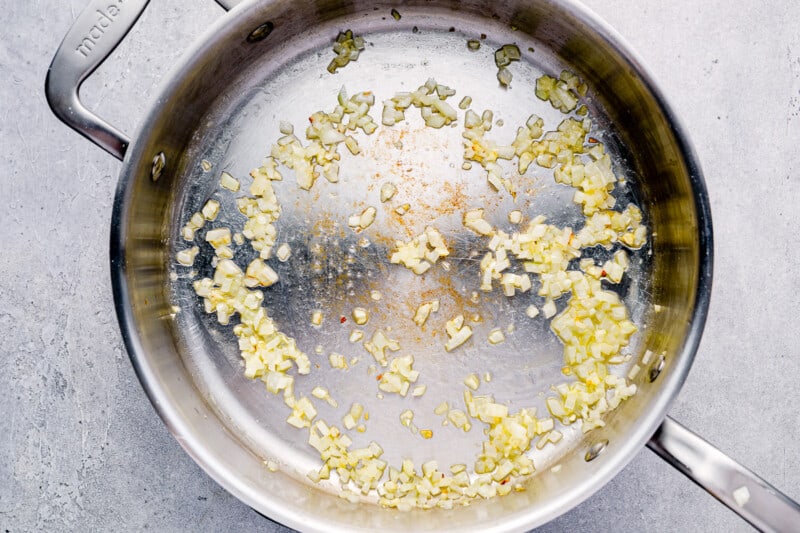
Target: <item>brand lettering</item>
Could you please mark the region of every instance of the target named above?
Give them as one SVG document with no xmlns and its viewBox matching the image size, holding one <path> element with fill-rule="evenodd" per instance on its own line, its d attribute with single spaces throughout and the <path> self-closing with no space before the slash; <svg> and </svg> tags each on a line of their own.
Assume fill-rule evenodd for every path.
<svg viewBox="0 0 800 533">
<path fill-rule="evenodd" d="M 95 13 L 96 22 L 87 32 L 76 48 L 76 52 L 83 57 L 89 57 L 95 47 L 104 35 L 106 30 L 114 23 L 121 13 L 121 6 L 125 0 L 109 0 L 113 3 L 109 3 L 105 9 L 97 9 Z"/>
</svg>

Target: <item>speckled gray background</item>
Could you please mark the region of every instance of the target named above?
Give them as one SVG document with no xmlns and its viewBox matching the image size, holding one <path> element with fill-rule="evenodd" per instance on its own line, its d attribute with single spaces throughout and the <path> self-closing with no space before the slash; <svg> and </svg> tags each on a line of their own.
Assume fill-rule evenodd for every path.
<svg viewBox="0 0 800 533">
<path fill-rule="evenodd" d="M 117 531 L 152 529 L 160 531 L 285 531 L 247 508 L 210 480 L 177 445 L 155 414 L 136 379 L 121 342 L 113 312 L 107 262 L 108 226 L 119 163 L 59 123 L 49 112 L 42 91 L 47 65 L 85 0 L 0 0 L 0 291 L 0 529 L 12 531 Z M 645 60 L 690 132 L 704 167 L 713 209 L 717 258 L 710 319 L 693 369 L 670 414 L 764 476 L 793 498 L 800 499 L 800 385 L 798 235 L 800 108 L 800 2 L 776 0 L 770 2 L 591 0 L 586 2 L 619 31 Z M 601 492 L 543 529 L 547 531 L 737 531 L 749 529 L 737 517 L 645 449 Z M 223 11 L 210 0 L 154 0 L 129 38 L 84 88 L 87 104 L 126 131 L 133 131 L 159 80 L 194 38 Z"/>
</svg>

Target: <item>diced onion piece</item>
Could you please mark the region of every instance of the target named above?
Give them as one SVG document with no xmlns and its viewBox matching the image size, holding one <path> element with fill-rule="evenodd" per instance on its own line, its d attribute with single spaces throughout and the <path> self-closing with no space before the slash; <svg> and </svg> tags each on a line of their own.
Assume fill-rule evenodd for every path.
<svg viewBox="0 0 800 533">
<path fill-rule="evenodd" d="M 344 142 L 344 143 L 352 155 L 356 155 L 360 153 L 360 147 L 357 141 L 354 137 L 350 136 L 346 136 Z"/>
<path fill-rule="evenodd" d="M 564 113 L 568 113 L 576 108 L 579 96 L 583 96 L 586 92 L 586 86 L 574 74 L 563 70 L 558 80 L 549 76 L 545 75 L 537 79 L 536 88 L 536 96 L 543 100 L 549 101 L 557 109 Z"/>
<path fill-rule="evenodd" d="M 423 384 L 424 385 L 419 385 L 415 387 L 412 391 L 412 396 L 417 397 L 423 396 L 427 389 L 427 386 Z"/>
<path fill-rule="evenodd" d="M 246 271 L 245 284 L 246 286 L 251 287 L 259 286 L 268 287 L 277 282 L 279 278 L 276 272 L 259 258 L 252 261 L 248 266 Z"/>
<path fill-rule="evenodd" d="M 463 325 L 464 320 L 463 315 L 458 315 L 446 323 L 446 332 L 449 338 L 445 345 L 445 350 L 448 352 L 452 351 L 466 342 L 472 335 L 472 330 L 469 325 Z"/>
<path fill-rule="evenodd" d="M 410 209 L 410 207 L 411 207 L 409 203 L 406 203 L 399 206 L 394 210 L 398 215 L 402 216 L 406 214 Z"/>
<path fill-rule="evenodd" d="M 513 224 L 519 224 L 522 220 L 522 215 L 521 211 L 517 210 L 513 210 L 509 212 L 508 217 L 509 222 Z"/>
<path fill-rule="evenodd" d="M 314 310 L 312 313 L 311 318 L 311 324 L 314 326 L 320 326 L 322 323 L 323 319 L 323 315 L 322 311 L 318 310 Z"/>
<path fill-rule="evenodd" d="M 191 248 L 179 251 L 176 255 L 176 259 L 181 265 L 186 266 L 193 266 L 195 259 L 199 252 L 199 247 L 195 246 Z"/>
<path fill-rule="evenodd" d="M 431 313 L 438 311 L 439 305 L 439 300 L 433 300 L 433 301 L 420 304 L 416 310 L 413 320 L 416 325 L 422 327 L 426 322 Z"/>
<path fill-rule="evenodd" d="M 368 311 L 364 308 L 360 307 L 355 307 L 352 312 L 352 316 L 354 321 L 357 325 L 363 325 L 367 323 L 369 319 L 369 315 Z"/>
<path fill-rule="evenodd" d="M 395 340 L 389 338 L 380 330 L 376 330 L 370 340 L 363 343 L 364 347 L 374 358 L 380 365 L 384 367 L 388 365 L 386 350 L 396 351 L 400 350 L 400 344 Z"/>
<path fill-rule="evenodd" d="M 364 209 L 360 215 L 355 215 L 348 218 L 348 225 L 352 228 L 358 231 L 364 230 L 372 224 L 376 217 L 377 211 L 374 207 L 370 206 Z"/>
<path fill-rule="evenodd" d="M 474 373 L 471 373 L 465 378 L 464 383 L 466 386 L 473 390 L 477 390 L 480 384 L 480 379 L 478 375 Z"/>
<path fill-rule="evenodd" d="M 441 258 L 449 255 L 449 251 L 441 234 L 434 227 L 428 226 L 422 233 L 408 242 L 396 241 L 395 248 L 390 257 L 390 262 L 394 264 L 402 264 L 407 268 L 420 275 L 427 271 L 435 263 Z"/>
<path fill-rule="evenodd" d="M 365 50 L 365 43 L 363 38 L 358 36 L 354 36 L 353 32 L 349 29 L 339 33 L 333 45 L 333 50 L 337 55 L 328 65 L 327 69 L 332 75 L 338 69 L 346 66 L 349 62 L 357 60 L 361 51 Z"/>
<path fill-rule="evenodd" d="M 362 340 L 364 336 L 363 332 L 359 330 L 353 330 L 350 335 L 349 338 L 349 342 L 353 343 L 358 342 Z"/>
<path fill-rule="evenodd" d="M 549 319 L 550 318 L 555 315 L 557 311 L 555 303 L 553 300 L 547 300 L 542 308 L 542 312 L 543 312 L 545 317 Z"/>
<path fill-rule="evenodd" d="M 465 212 L 463 219 L 463 225 L 480 235 L 490 235 L 494 233 L 494 228 L 483 218 L 484 210 L 481 208 L 480 208 Z"/>
<path fill-rule="evenodd" d="M 380 198 L 381 202 L 386 202 L 393 198 L 397 191 L 396 186 L 390 182 L 386 182 L 381 186 L 380 193 Z"/>
<path fill-rule="evenodd" d="M 534 318 L 539 315 L 539 310 L 533 305 L 529 305 L 526 309 L 525 311 L 526 315 L 530 318 Z"/>
<path fill-rule="evenodd" d="M 411 427 L 414 416 L 413 411 L 409 410 L 404 410 L 400 415 L 400 420 L 402 425 L 406 427 Z"/>
<path fill-rule="evenodd" d="M 337 353 L 330 353 L 329 356 L 329 362 L 331 367 L 337 369 L 347 369 L 348 365 L 345 356 Z"/>
<path fill-rule="evenodd" d="M 312 403 L 306 397 L 302 397 L 296 400 L 292 409 L 292 413 L 286 421 L 291 425 L 298 428 L 303 428 L 310 427 L 312 420 L 316 417 L 317 412 Z"/>
<path fill-rule="evenodd" d="M 322 389 L 324 396 L 320 399 L 322 399 L 332 407 L 337 408 L 338 406 L 338 402 L 333 398 L 332 398 L 327 390 L 321 387 L 315 387 L 315 389 L 313 390 Z M 312 391 L 313 395 L 314 391 Z"/>
<path fill-rule="evenodd" d="M 283 243 L 277 248 L 276 255 L 279 261 L 286 262 L 290 258 L 291 254 L 291 246 L 287 243 Z"/>
<path fill-rule="evenodd" d="M 413 369 L 414 360 L 412 355 L 407 356 L 397 357 L 392 359 L 388 370 L 384 372 L 379 382 L 379 388 L 386 392 L 393 393 L 397 393 L 402 396 L 406 396 L 411 384 L 418 380 L 419 372 Z"/>
<path fill-rule="evenodd" d="M 218 229 L 211 230 L 206 233 L 205 239 L 215 248 L 229 245 L 231 242 L 231 234 L 230 229 L 226 228 L 216 228 Z"/>
<path fill-rule="evenodd" d="M 438 415 L 442 415 L 446 414 L 449 410 L 449 406 L 447 402 L 443 402 L 437 406 L 434 410 L 434 413 Z"/>
<path fill-rule="evenodd" d="M 212 221 L 216 219 L 220 209 L 220 205 L 218 201 L 210 199 L 205 204 L 201 210 L 201 212 L 204 218 L 209 221 Z"/>
<path fill-rule="evenodd" d="M 225 188 L 233 192 L 237 192 L 240 188 L 240 185 L 239 181 L 226 171 L 222 171 L 220 179 L 220 185 Z"/>
<path fill-rule="evenodd" d="M 503 86 L 509 86 L 512 80 L 512 74 L 507 68 L 503 67 L 498 69 L 497 76 L 499 83 Z"/>
<path fill-rule="evenodd" d="M 279 131 L 284 135 L 290 135 L 294 133 L 294 128 L 292 124 L 286 121 L 280 121 L 279 126 Z"/>
<path fill-rule="evenodd" d="M 499 344 L 505 341 L 505 336 L 500 328 L 494 328 L 490 333 L 488 337 L 489 343 L 494 345 Z"/>
<path fill-rule="evenodd" d="M 453 424 L 453 426 L 466 432 L 470 430 L 472 426 L 468 419 L 467 415 L 462 410 L 458 409 L 450 409 L 447 414 L 447 420 Z"/>
</svg>

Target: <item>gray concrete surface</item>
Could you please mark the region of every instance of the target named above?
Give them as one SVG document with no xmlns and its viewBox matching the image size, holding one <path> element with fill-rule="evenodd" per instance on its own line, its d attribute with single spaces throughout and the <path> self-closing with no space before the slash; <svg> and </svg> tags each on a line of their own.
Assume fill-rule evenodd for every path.
<svg viewBox="0 0 800 533">
<path fill-rule="evenodd" d="M 202 531 L 285 530 L 254 513 L 210 480 L 177 445 L 155 414 L 138 384 L 120 339 L 113 311 L 107 263 L 108 228 L 118 163 L 59 123 L 49 112 L 41 90 L 47 67 L 56 47 L 85 0 L 0 0 L 0 159 L 0 528 L 5 531 Z M 800 499 L 800 386 L 798 243 L 800 104 L 800 3 L 790 0 L 768 2 L 591 0 L 587 2 L 624 36 L 651 69 L 692 136 L 704 167 L 714 214 L 717 259 L 710 317 L 695 365 L 670 414 L 764 476 L 795 499 Z M 749 528 L 725 508 L 645 449 L 601 492 L 543 529 L 547 531 L 741 531 Z M 127 41 L 87 85 L 84 94 L 89 105 L 126 131 L 133 131 L 158 81 L 197 34 L 223 11 L 210 0 L 155 0 Z"/>
</svg>

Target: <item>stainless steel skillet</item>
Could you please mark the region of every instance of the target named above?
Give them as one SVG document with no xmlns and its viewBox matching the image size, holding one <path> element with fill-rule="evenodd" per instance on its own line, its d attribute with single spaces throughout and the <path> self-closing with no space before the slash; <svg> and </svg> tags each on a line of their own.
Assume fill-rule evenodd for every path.
<svg viewBox="0 0 800 533">
<path fill-rule="evenodd" d="M 48 98 L 59 117 L 125 162 L 115 204 L 112 238 L 112 273 L 121 328 L 140 379 L 162 417 L 185 448 L 216 480 L 248 504 L 278 521 L 303 529 L 524 529 L 536 526 L 576 505 L 616 474 L 656 430 L 650 445 L 708 486 L 710 491 L 760 528 L 789 529 L 796 521 L 797 506 L 731 463 L 663 416 L 691 363 L 706 314 L 711 274 L 711 226 L 704 186 L 690 147 L 645 71 L 609 30 L 577 4 L 541 2 L 407 4 L 244 2 L 212 28 L 167 81 L 134 143 L 84 110 L 76 98 L 78 86 L 120 40 L 147 2 L 93 2 L 80 18 L 55 58 L 48 79 Z M 628 184 L 625 194 L 641 206 L 654 237 L 651 246 L 635 257 L 633 274 L 623 296 L 642 330 L 630 350 L 667 353 L 639 376 L 640 392 L 609 419 L 605 428 L 584 435 L 571 434 L 564 445 L 535 457 L 539 471 L 527 491 L 453 511 L 394 513 L 367 503 L 354 506 L 310 485 L 303 476 L 316 459 L 261 387 L 243 378 L 233 340 L 198 309 L 185 278 L 170 279 L 179 226 L 211 196 L 221 199 L 224 213 L 233 213 L 232 198 L 219 195 L 216 186 L 220 170 L 241 176 L 259 163 L 277 134 L 279 119 L 300 124 L 312 110 L 329 108 L 341 84 L 353 91 L 370 89 L 386 97 L 396 90 L 416 87 L 430 76 L 472 97 L 477 108 L 491 108 L 510 125 L 535 110 L 554 126 L 559 116 L 545 114 L 532 93 L 532 82 L 541 72 L 556 73 L 566 66 L 588 81 L 590 114 Z M 358 301 L 377 285 L 385 296 L 374 315 L 388 321 L 421 296 L 405 277 L 385 278 L 386 238 L 408 229 L 379 220 L 373 246 L 360 253 L 358 240 L 336 228 L 374 186 L 376 173 L 402 183 L 401 192 L 421 208 L 414 225 L 434 220 L 455 235 L 454 213 L 462 203 L 508 209 L 479 182 L 452 172 L 460 147 L 458 135 L 431 136 L 417 130 L 406 138 L 379 137 L 369 159 L 354 162 L 351 179 L 337 187 L 322 183 L 311 195 L 298 195 L 287 179 L 279 191 L 286 207 L 279 231 L 304 261 L 285 271 L 269 311 L 311 352 L 318 342 L 331 349 L 347 349 L 338 325 L 327 321 L 320 331 L 307 328 L 309 310 L 320 304 L 338 318 L 342 301 Z M 474 272 L 466 256 L 436 282 L 451 286 L 449 303 L 518 326 L 502 350 L 475 349 L 449 360 L 431 352 L 423 372 L 439 393 L 414 409 L 425 413 L 439 398 L 459 393 L 463 374 L 491 369 L 498 398 L 517 406 L 540 403 L 539 394 L 559 377 L 558 347 L 546 326 L 519 323 L 520 307 L 487 298 L 471 308 L 466 284 Z M 468 462 L 475 444 L 441 429 L 428 445 L 397 428 L 398 403 L 370 398 L 372 413 L 385 412 L 370 425 L 368 436 L 382 442 L 390 456 L 414 455 L 415 460 L 445 454 Z M 558 224 L 570 224 L 574 214 L 563 210 L 565 192 L 543 174 L 529 177 L 526 211 L 545 213 Z M 325 72 L 333 35 L 349 27 L 372 43 L 359 60 L 333 77 Z M 498 45 L 513 41 L 535 50 L 518 65 L 510 92 L 498 90 L 490 54 Z M 349 378 L 332 383 L 324 377 L 343 405 L 364 394 L 364 380 Z M 751 499 L 741 507 L 733 501 L 732 491 L 747 485 Z M 483 51 L 470 53 L 464 42 L 486 33 Z M 351 255 L 358 258 L 338 285 L 338 269 Z M 282 462 L 279 474 L 263 469 L 264 458 Z M 403 14 L 398 22 L 388 14 L 394 6 Z M 419 353 L 430 353 L 426 339 L 420 339 Z M 213 163 L 213 172 L 203 171 L 202 159 Z M 467 183 L 460 191 L 446 184 Z M 399 159 L 401 170 L 390 173 Z M 173 304 L 183 309 L 174 317 Z"/>
</svg>

